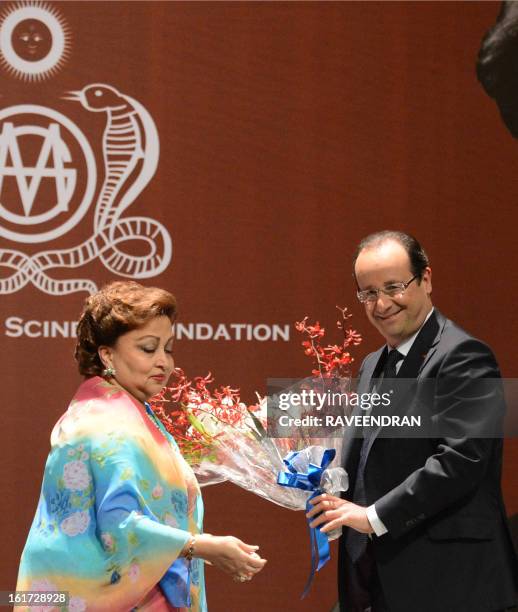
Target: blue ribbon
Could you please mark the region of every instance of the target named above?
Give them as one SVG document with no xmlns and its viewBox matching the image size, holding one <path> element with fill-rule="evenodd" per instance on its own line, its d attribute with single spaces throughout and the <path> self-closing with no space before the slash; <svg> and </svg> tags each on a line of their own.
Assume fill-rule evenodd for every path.
<svg viewBox="0 0 518 612">
<path fill-rule="evenodd" d="M 334 458 L 336 453 L 335 449 L 326 449 L 323 454 L 320 466 L 310 463 L 308 469 L 307 473 L 298 472 L 292 463 L 299 453 L 299 451 L 291 451 L 283 460 L 289 472 L 278 472 L 277 483 L 282 486 L 291 487 L 313 492 L 306 502 L 306 512 L 309 512 L 313 507 L 309 501 L 323 492 L 320 486 L 322 475 Z M 310 535 L 311 557 L 311 570 L 301 598 L 305 598 L 311 587 L 316 571 L 318 571 L 330 560 L 330 551 L 328 538 L 326 534 L 320 531 L 320 526 L 311 528 L 309 524 L 315 517 L 307 520 Z"/>
</svg>

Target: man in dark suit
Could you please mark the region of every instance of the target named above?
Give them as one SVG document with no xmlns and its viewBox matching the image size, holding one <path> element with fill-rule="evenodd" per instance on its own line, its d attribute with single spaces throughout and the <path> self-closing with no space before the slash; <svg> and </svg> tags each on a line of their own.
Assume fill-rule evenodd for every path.
<svg viewBox="0 0 518 612">
<path fill-rule="evenodd" d="M 412 379 L 402 399 L 390 408 L 403 415 L 415 409 L 417 397 L 429 397 L 428 408 L 437 426 L 437 437 L 387 437 L 380 428 L 346 439 L 343 460 L 351 481 L 345 500 L 325 494 L 314 499 L 313 524 L 326 532 L 343 525 L 339 554 L 340 612 L 497 612 L 517 604 L 518 580 L 517 558 L 511 542 L 501 490 L 502 440 L 498 433 L 504 410 L 498 365 L 489 347 L 463 331 L 433 307 L 431 273 L 426 253 L 414 238 L 404 233 L 384 231 L 367 237 L 359 245 L 353 268 L 360 298 L 369 320 L 383 336 L 387 344 L 364 359 L 359 376 L 359 390 L 379 390 L 391 379 Z"/>
</svg>

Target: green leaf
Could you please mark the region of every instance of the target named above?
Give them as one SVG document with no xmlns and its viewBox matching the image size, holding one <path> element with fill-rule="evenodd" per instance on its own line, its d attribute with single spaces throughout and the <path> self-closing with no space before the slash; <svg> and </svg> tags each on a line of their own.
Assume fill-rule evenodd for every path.
<svg viewBox="0 0 518 612">
<path fill-rule="evenodd" d="M 76 495 L 72 495 L 70 501 L 72 507 L 76 508 L 80 506 L 81 506 L 82 502 L 81 498 Z"/>
<path fill-rule="evenodd" d="M 133 471 L 131 467 L 129 467 L 129 466 L 125 468 L 121 474 L 120 477 L 121 480 L 126 480 L 130 479 L 133 475 Z"/>
<path fill-rule="evenodd" d="M 249 408 L 247 408 L 247 410 L 257 430 L 257 432 L 251 432 L 254 433 L 258 433 L 259 435 L 259 439 L 266 437 L 268 437 L 265 429 L 261 422 Z"/>
<path fill-rule="evenodd" d="M 190 412 L 188 412 L 187 415 L 190 422 L 198 431 L 204 435 L 208 436 L 208 434 L 202 423 Z"/>
</svg>

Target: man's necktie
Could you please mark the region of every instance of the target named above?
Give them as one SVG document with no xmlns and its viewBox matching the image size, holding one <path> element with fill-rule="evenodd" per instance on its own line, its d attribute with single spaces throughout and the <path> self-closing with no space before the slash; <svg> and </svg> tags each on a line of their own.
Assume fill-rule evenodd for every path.
<svg viewBox="0 0 518 612">
<path fill-rule="evenodd" d="M 361 447 L 355 485 L 353 495 L 353 503 L 363 507 L 367 506 L 367 502 L 364 477 L 364 472 L 371 443 L 371 439 L 373 432 L 371 428 L 363 431 L 363 439 Z M 346 546 L 350 557 L 353 562 L 356 562 L 365 550 L 368 540 L 368 535 L 349 528 L 346 538 Z M 395 378 L 397 374 L 396 365 L 405 357 L 394 348 L 388 355 L 385 361 L 382 372 L 383 375 L 378 384 L 377 393 L 381 393 L 387 385 L 387 380 Z"/>
<path fill-rule="evenodd" d="M 392 349 L 389 353 L 386 359 L 383 369 L 383 379 L 381 382 L 381 387 L 384 387 L 383 380 L 388 379 L 396 378 L 397 374 L 397 368 L 396 370 L 397 363 L 405 357 L 396 349 Z"/>
</svg>

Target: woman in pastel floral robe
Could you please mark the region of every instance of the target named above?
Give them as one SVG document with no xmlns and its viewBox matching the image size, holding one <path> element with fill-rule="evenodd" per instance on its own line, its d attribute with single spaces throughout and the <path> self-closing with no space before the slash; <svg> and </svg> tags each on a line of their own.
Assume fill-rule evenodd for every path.
<svg viewBox="0 0 518 612">
<path fill-rule="evenodd" d="M 266 563 L 256 553 L 257 547 L 250 546 L 233 537 L 216 537 L 202 533 L 203 507 L 199 486 L 191 470 L 182 457 L 175 442 L 153 414 L 146 401 L 164 386 L 173 368 L 171 326 L 175 311 L 174 297 L 165 291 L 144 287 L 132 282 L 116 282 L 88 299 L 78 327 L 78 345 L 76 353 L 80 371 L 88 377 L 79 388 L 66 413 L 59 419 L 51 435 L 51 450 L 46 464 L 40 500 L 21 560 L 17 590 L 68 592 L 69 600 L 65 606 L 46 607 L 41 610 L 100 611 L 121 612 L 131 610 L 163 611 L 188 609 L 198 611 L 206 610 L 203 569 L 203 558 L 241 581 L 248 580 Z M 92 374 L 104 372 L 104 378 Z"/>
</svg>

